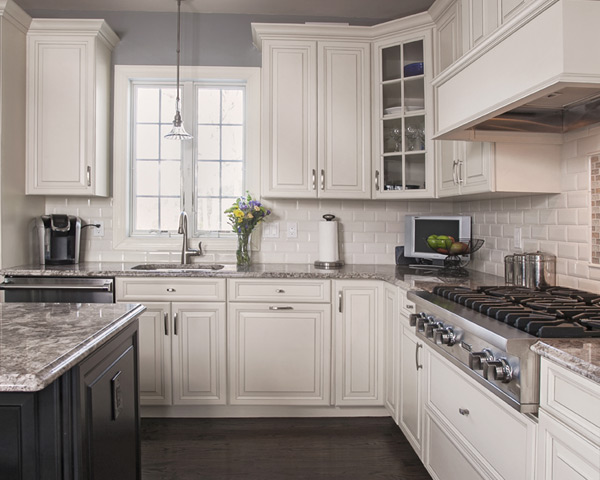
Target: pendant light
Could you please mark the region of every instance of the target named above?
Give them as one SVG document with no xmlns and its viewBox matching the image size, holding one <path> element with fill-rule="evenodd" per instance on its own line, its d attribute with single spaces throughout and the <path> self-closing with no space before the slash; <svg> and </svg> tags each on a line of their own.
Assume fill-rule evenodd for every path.
<svg viewBox="0 0 600 480">
<path fill-rule="evenodd" d="M 183 127 L 183 123 L 180 112 L 180 35 L 181 37 L 180 30 L 181 23 L 180 18 L 181 0 L 177 0 L 177 75 L 177 86 L 176 107 L 176 111 L 173 123 L 173 127 L 169 133 L 163 138 L 173 140 L 188 140 L 193 138 L 192 135 L 188 134 Z"/>
</svg>

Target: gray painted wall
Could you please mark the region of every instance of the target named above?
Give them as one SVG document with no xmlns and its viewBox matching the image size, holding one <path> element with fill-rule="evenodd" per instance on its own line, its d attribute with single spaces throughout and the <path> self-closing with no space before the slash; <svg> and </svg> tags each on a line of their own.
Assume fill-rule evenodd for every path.
<svg viewBox="0 0 600 480">
<path fill-rule="evenodd" d="M 354 25 L 371 25 L 377 22 L 360 19 L 337 19 L 317 17 L 303 18 L 296 16 L 286 16 L 214 14 L 202 14 L 182 13 L 182 31 L 181 64 L 201 66 L 261 66 L 261 55 L 252 43 L 251 22 L 278 23 L 291 23 L 344 21 Z M 97 12 L 51 11 L 28 11 L 33 18 L 104 18 L 121 39 L 113 54 L 113 63 L 124 65 L 171 65 L 175 64 L 176 36 L 176 13 L 134 12 Z"/>
</svg>

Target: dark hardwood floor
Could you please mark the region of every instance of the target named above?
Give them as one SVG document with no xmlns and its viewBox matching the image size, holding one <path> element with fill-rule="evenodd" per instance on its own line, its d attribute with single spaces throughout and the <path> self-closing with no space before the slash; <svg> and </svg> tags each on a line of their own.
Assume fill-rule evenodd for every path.
<svg viewBox="0 0 600 480">
<path fill-rule="evenodd" d="M 182 480 L 189 479 L 215 480 L 228 479 L 261 480 L 333 479 L 356 480 L 366 479 L 431 480 L 429 476 L 403 434 L 390 418 L 262 418 L 258 419 L 142 419 L 142 456 L 143 480 L 172 479 Z"/>
</svg>

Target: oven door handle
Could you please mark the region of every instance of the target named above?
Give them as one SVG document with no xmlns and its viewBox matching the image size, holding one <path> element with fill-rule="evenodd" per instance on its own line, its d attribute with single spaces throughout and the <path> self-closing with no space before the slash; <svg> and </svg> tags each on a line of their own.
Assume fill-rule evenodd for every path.
<svg viewBox="0 0 600 480">
<path fill-rule="evenodd" d="M 70 284 L 64 283 L 51 285 L 47 284 L 17 284 L 10 282 L 6 282 L 0 283 L 0 290 L 86 290 L 113 292 L 113 281 L 108 281 L 101 285 Z"/>
</svg>

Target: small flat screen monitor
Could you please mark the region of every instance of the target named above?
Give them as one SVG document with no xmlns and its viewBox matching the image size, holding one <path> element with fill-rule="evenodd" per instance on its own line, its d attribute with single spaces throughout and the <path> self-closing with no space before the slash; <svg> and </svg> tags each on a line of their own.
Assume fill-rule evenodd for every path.
<svg viewBox="0 0 600 480">
<path fill-rule="evenodd" d="M 423 259 L 438 260 L 443 260 L 447 255 L 438 253 L 431 249 L 427 243 L 427 238 L 431 235 L 444 235 L 451 236 L 457 241 L 471 241 L 471 216 L 436 216 L 414 215 L 407 215 L 405 218 L 405 245 L 404 254 L 406 257 Z"/>
</svg>

